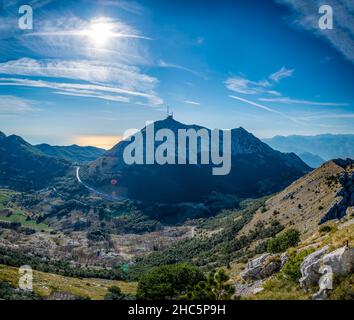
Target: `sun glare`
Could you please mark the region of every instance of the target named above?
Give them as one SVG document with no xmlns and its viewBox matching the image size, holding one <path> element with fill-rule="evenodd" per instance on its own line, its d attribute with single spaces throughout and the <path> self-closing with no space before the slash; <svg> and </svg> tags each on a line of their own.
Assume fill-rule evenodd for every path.
<svg viewBox="0 0 354 320">
<path fill-rule="evenodd" d="M 109 38 L 111 38 L 114 34 L 112 30 L 112 26 L 110 23 L 106 22 L 93 22 L 90 27 L 88 34 L 90 38 L 94 45 L 98 46 L 102 46 L 106 44 Z"/>
</svg>

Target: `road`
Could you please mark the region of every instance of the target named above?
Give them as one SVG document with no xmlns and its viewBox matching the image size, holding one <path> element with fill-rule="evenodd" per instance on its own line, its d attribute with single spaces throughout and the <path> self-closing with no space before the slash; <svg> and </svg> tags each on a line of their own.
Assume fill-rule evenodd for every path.
<svg viewBox="0 0 354 320">
<path fill-rule="evenodd" d="M 116 201 L 129 200 L 129 199 L 124 197 L 118 196 L 113 196 L 100 191 L 88 185 L 81 180 L 80 175 L 80 168 L 78 165 L 76 168 L 76 175 L 77 181 L 81 184 L 86 188 L 92 192 L 107 200 L 112 201 Z"/>
</svg>

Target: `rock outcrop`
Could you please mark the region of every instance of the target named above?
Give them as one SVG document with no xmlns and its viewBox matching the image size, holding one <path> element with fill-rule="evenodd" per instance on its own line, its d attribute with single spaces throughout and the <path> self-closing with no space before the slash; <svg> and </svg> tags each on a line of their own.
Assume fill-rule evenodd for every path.
<svg viewBox="0 0 354 320">
<path fill-rule="evenodd" d="M 342 189 L 336 195 L 343 198 L 339 202 L 334 204 L 329 210 L 321 219 L 319 223 L 320 224 L 324 223 L 329 220 L 338 219 L 343 218 L 346 214 L 348 207 L 354 206 L 354 173 L 345 172 L 339 177 L 339 181 L 342 186 Z M 351 165 L 354 163 L 353 160 L 348 159 L 343 161 L 339 163 L 343 166 Z"/>
<path fill-rule="evenodd" d="M 305 258 L 300 267 L 301 274 L 302 276 L 300 280 L 300 285 L 303 289 L 307 289 L 310 286 L 318 283 L 320 276 L 319 270 L 320 268 L 320 259 L 325 255 L 329 248 L 330 247 L 326 246 L 325 247 L 319 250 L 312 253 Z"/>
<path fill-rule="evenodd" d="M 236 296 L 245 297 L 254 295 L 262 291 L 263 291 L 263 286 L 264 280 L 257 280 L 250 284 L 246 283 L 238 282 L 235 283 L 235 294 Z"/>
<path fill-rule="evenodd" d="M 300 268 L 302 276 L 300 280 L 300 286 L 306 290 L 315 285 L 319 285 L 319 291 L 312 298 L 317 300 L 326 299 L 328 291 L 333 289 L 333 280 L 335 276 L 344 276 L 353 272 L 354 266 L 354 248 L 350 248 L 346 246 L 340 248 L 332 252 L 328 253 L 328 246 L 316 251 L 305 258 Z"/>
<path fill-rule="evenodd" d="M 349 274 L 352 270 L 354 266 L 354 248 L 350 248 L 345 246 L 325 255 L 321 260 L 322 264 L 331 268 L 332 272 L 336 275 L 345 275 Z"/>
<path fill-rule="evenodd" d="M 246 269 L 241 273 L 242 278 L 247 281 L 248 280 L 257 280 L 264 279 L 269 277 L 276 272 L 280 270 L 281 266 L 281 261 L 279 257 L 275 255 L 264 254 L 259 257 L 250 261 L 247 265 Z"/>
</svg>

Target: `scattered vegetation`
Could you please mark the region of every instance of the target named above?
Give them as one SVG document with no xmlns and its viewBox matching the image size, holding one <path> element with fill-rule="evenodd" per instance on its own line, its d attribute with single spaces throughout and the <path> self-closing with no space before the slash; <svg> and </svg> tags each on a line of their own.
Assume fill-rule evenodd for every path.
<svg viewBox="0 0 354 320">
<path fill-rule="evenodd" d="M 35 293 L 30 291 L 21 290 L 16 288 L 7 282 L 5 282 L 0 280 L 0 301 L 1 299 L 8 300 L 37 300 L 41 299 L 41 297 Z"/>
<path fill-rule="evenodd" d="M 354 300 L 354 274 L 351 274 L 345 277 L 336 277 L 334 280 L 334 290 L 329 292 L 329 299 L 332 300 Z"/>
<path fill-rule="evenodd" d="M 296 246 L 300 240 L 300 233 L 298 230 L 294 229 L 289 229 L 283 233 L 275 238 L 268 241 L 267 246 L 267 251 L 271 253 L 278 253 L 286 251 L 289 247 Z"/>
<path fill-rule="evenodd" d="M 189 300 L 230 300 L 235 292 L 235 288 L 230 284 L 227 283 L 229 277 L 222 268 L 219 272 L 211 271 L 208 275 L 206 279 L 200 282 L 183 297 Z"/>
<path fill-rule="evenodd" d="M 107 300 L 129 300 L 134 299 L 134 296 L 130 294 L 127 294 L 123 293 L 119 286 L 113 286 L 108 288 L 108 292 L 105 296 L 104 299 Z"/>
<path fill-rule="evenodd" d="M 102 300 L 107 293 L 109 287 L 115 286 L 119 287 L 124 294 L 135 295 L 137 284 L 133 282 L 128 282 L 93 278 L 91 279 L 84 279 L 77 277 L 66 277 L 51 273 L 35 271 L 34 269 L 33 274 L 33 290 L 36 295 L 45 298 L 56 292 L 63 292 L 81 298 L 86 299 L 88 298 Z M 18 268 L 0 265 L 0 280 L 8 283 L 15 288 L 18 286 L 18 276 L 19 278 Z"/>
<path fill-rule="evenodd" d="M 267 249 L 264 244 L 258 246 L 252 251 L 247 247 L 256 240 L 260 240 L 273 237 L 284 228 L 278 221 L 272 221 L 267 225 L 260 223 L 248 234 L 237 237 L 240 230 L 252 219 L 253 215 L 263 202 L 255 201 L 244 209 L 239 211 L 229 212 L 229 217 L 221 216 L 223 229 L 211 236 L 199 236 L 183 240 L 164 250 L 155 252 L 147 256 L 137 259 L 136 263 L 130 267 L 130 276 L 132 280 L 137 280 L 140 276 L 153 267 L 169 264 L 182 263 L 191 263 L 197 266 L 201 266 L 204 270 L 209 271 L 216 267 L 228 265 L 233 260 L 240 259 L 246 255 L 252 255 L 263 252 Z"/>
<path fill-rule="evenodd" d="M 282 274 L 293 281 L 297 281 L 300 279 L 301 275 L 300 267 L 305 257 L 314 252 L 314 249 L 308 249 L 302 251 L 298 253 L 295 252 L 289 255 L 288 261 L 285 264 L 282 269 Z"/>
<path fill-rule="evenodd" d="M 332 231 L 332 227 L 328 225 L 324 225 L 320 227 L 319 230 L 320 233 L 327 233 L 331 231 Z"/>
<path fill-rule="evenodd" d="M 49 260 L 45 257 L 35 253 L 27 254 L 20 251 L 13 251 L 0 247 L 0 264 L 16 267 L 19 267 L 23 265 L 29 265 L 36 270 L 65 276 L 83 278 L 98 278 L 116 280 L 127 280 L 127 275 L 120 266 L 110 269 L 96 269 L 86 268 L 82 266 L 72 266 L 69 262 L 60 260 Z"/>
<path fill-rule="evenodd" d="M 165 265 L 154 268 L 144 275 L 140 280 L 138 284 L 137 294 L 137 298 L 142 299 L 169 300 L 178 298 L 186 294 L 191 287 L 195 286 L 200 282 L 206 280 L 204 275 L 197 267 L 186 264 Z"/>
</svg>

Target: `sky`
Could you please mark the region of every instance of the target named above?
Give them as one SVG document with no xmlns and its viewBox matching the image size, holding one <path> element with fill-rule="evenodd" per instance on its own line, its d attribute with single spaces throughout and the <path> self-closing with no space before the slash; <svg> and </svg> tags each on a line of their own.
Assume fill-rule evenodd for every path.
<svg viewBox="0 0 354 320">
<path fill-rule="evenodd" d="M 302 135 L 354 133 L 354 0 L 324 1 L 333 8 L 333 29 L 321 30 L 317 24 L 320 17 L 319 8 L 324 2 L 319 0 L 177 1 L 153 0 L 140 1 L 112 0 L 79 0 L 71 1 L 39 0 L 25 1 L 7 0 L 0 2 L 0 130 L 6 134 L 17 134 L 34 144 L 40 143 L 92 145 L 108 148 L 115 144 L 128 129 L 144 127 L 147 121 L 164 119 L 168 104 L 176 120 L 190 124 L 194 123 L 212 128 L 228 129 L 242 126 L 261 139 L 278 135 Z M 33 10 L 33 29 L 19 29 L 19 6 L 29 4 Z"/>
</svg>

